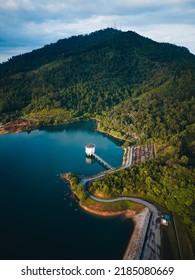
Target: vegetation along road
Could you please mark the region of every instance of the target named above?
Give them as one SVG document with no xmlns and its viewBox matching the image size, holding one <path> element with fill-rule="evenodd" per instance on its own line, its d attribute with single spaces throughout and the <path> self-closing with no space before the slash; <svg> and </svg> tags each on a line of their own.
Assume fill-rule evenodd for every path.
<svg viewBox="0 0 195 280">
<path fill-rule="evenodd" d="M 90 198 L 96 201 L 108 203 L 113 202 L 125 200 L 129 200 L 134 202 L 139 203 L 144 205 L 150 210 L 151 214 L 146 234 L 145 242 L 141 258 L 144 259 L 160 259 L 160 244 L 161 246 L 160 237 L 160 214 L 156 206 L 155 206 L 149 202 L 143 199 L 134 197 L 126 196 L 119 197 L 111 199 L 106 199 L 98 198 L 94 196 L 87 190 L 87 193 Z M 106 176 L 111 173 L 119 171 L 119 170 L 127 168 L 134 164 L 132 155 L 133 155 L 134 146 L 132 146 L 132 147 L 128 149 L 128 160 L 127 160 L 125 165 L 117 169 L 108 171 L 108 172 L 91 177 L 87 178 L 81 179 L 81 183 L 86 186 L 89 183 L 96 180 L 104 178 Z"/>
</svg>

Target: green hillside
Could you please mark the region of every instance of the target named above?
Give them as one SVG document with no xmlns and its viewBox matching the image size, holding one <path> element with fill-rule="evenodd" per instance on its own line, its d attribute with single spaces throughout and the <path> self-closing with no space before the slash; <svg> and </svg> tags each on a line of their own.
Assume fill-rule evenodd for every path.
<svg viewBox="0 0 195 280">
<path fill-rule="evenodd" d="M 194 119 L 195 113 L 194 95 L 195 91 L 195 56 L 185 48 L 166 43 L 159 43 L 130 31 L 124 32 L 109 28 L 83 36 L 75 36 L 68 39 L 64 39 L 27 54 L 14 57 L 7 62 L 0 65 L 0 122 L 5 123 L 12 121 L 33 120 L 36 125 L 65 123 L 84 118 L 94 118 L 98 120 L 99 129 L 123 138 L 131 142 L 144 143 L 148 142 L 155 143 L 157 160 L 135 168 L 118 175 L 125 178 L 119 192 L 127 194 L 138 193 L 142 196 L 146 196 L 166 206 L 177 214 L 189 228 L 191 232 L 195 237 L 195 190 L 194 183 L 195 123 Z M 127 179 L 134 171 L 141 176 L 133 181 Z M 106 185 L 110 180 L 117 185 L 117 175 L 103 183 Z M 182 197 L 186 197 L 190 199 L 183 203 Z M 101 190 L 100 185 L 95 186 Z M 156 164 L 156 169 L 152 168 Z M 115 194 L 113 189 L 111 193 Z"/>
<path fill-rule="evenodd" d="M 195 59 L 195 56 L 189 53 L 187 49 L 167 44 L 160 44 L 139 35 L 133 32 L 123 32 L 112 29 L 107 29 L 84 36 L 73 37 L 59 41 L 55 44 L 48 45 L 43 48 L 24 55 L 14 57 L 8 62 L 0 65 L 0 111 L 1 117 L 4 121 L 8 120 L 10 115 L 14 115 L 17 110 L 17 116 L 38 111 L 62 108 L 66 111 L 71 111 L 71 116 L 82 116 L 87 113 L 91 115 L 100 114 L 127 99 L 133 95 L 140 95 L 154 88 L 165 87 L 169 80 L 172 86 L 172 81 L 178 80 L 178 75 L 182 76 L 187 75 L 186 85 L 190 79 L 189 90 L 192 90 L 191 80 L 189 76 L 189 71 L 192 76 Z"/>
</svg>

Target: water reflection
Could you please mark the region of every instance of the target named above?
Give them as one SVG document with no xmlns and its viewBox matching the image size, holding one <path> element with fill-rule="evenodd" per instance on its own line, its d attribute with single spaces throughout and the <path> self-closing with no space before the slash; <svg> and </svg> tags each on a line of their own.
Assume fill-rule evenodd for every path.
<svg viewBox="0 0 195 280">
<path fill-rule="evenodd" d="M 91 157 L 88 157 L 86 156 L 85 160 L 87 164 L 91 164 L 95 163 L 95 159 Z"/>
</svg>

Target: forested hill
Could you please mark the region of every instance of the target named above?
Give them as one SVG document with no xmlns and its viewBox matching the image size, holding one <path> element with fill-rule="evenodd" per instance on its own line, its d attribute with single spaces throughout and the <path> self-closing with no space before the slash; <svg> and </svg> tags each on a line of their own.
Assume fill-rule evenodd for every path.
<svg viewBox="0 0 195 280">
<path fill-rule="evenodd" d="M 134 48 L 138 48 L 142 50 L 143 54 L 149 56 L 150 59 L 165 62 L 173 62 L 175 59 L 178 63 L 178 59 L 185 62 L 194 59 L 187 49 L 183 47 L 176 47 L 173 45 L 165 43 L 160 44 L 149 39 L 141 36 L 132 31 L 126 32 L 122 32 L 116 29 L 108 28 L 108 29 L 97 31 L 87 35 L 73 36 L 67 39 L 60 39 L 57 43 L 53 43 L 44 47 L 25 54 L 16 56 L 11 58 L 8 63 L 1 64 L 1 70 L 7 71 L 11 74 L 19 72 L 23 72 L 35 69 L 45 64 L 53 61 L 62 56 L 67 56 L 73 54 L 77 54 L 84 51 L 90 51 L 91 48 L 98 47 L 114 47 L 122 50 L 125 48 L 132 50 Z"/>
<path fill-rule="evenodd" d="M 11 115 L 14 117 L 17 110 L 17 115 L 39 111 L 45 109 L 63 108 L 64 110 L 71 111 L 74 116 L 80 116 L 86 113 L 92 114 L 100 113 L 106 109 L 110 108 L 122 101 L 126 100 L 134 94 L 139 95 L 156 87 L 162 87 L 166 82 L 171 80 L 176 84 L 180 78 L 186 75 L 186 83 L 191 91 L 191 78 L 195 61 L 195 57 L 185 48 L 163 43 L 158 43 L 143 37 L 133 32 L 123 32 L 112 29 L 101 30 L 84 36 L 75 36 L 68 39 L 64 39 L 57 42 L 26 54 L 14 57 L 8 62 L 0 65 L 0 110 L 1 118 L 5 121 L 9 120 Z"/>
<path fill-rule="evenodd" d="M 36 120 L 39 124 L 58 124 L 85 117 L 97 117 L 100 121 L 101 128 L 107 131 L 118 133 L 122 137 L 129 138 L 132 134 L 137 135 L 138 139 L 145 141 L 149 139 L 166 142 L 174 135 L 187 134 L 192 131 L 194 121 L 195 61 L 195 56 L 185 48 L 166 43 L 158 43 L 150 39 L 141 36 L 132 31 L 124 32 L 110 28 L 86 35 L 74 36 L 68 39 L 63 39 L 32 52 L 14 57 L 7 62 L 0 65 L 0 122 L 4 123 L 18 119 Z"/>
<path fill-rule="evenodd" d="M 33 51 L 28 53 L 16 56 L 10 59 L 9 63 L 3 63 L 1 67 L 4 71 L 8 71 L 13 74 L 14 73 L 27 71 L 35 69 L 47 63 L 51 62 L 55 60 L 61 56 L 67 56 L 71 54 L 76 54 L 83 51 L 87 50 L 90 48 L 100 44 L 113 38 L 117 34 L 121 32 L 114 29 L 109 29 L 106 31 L 102 30 L 92 33 L 88 35 L 73 36 L 67 39 L 62 39 L 55 43 L 47 45 L 42 48 Z"/>
</svg>

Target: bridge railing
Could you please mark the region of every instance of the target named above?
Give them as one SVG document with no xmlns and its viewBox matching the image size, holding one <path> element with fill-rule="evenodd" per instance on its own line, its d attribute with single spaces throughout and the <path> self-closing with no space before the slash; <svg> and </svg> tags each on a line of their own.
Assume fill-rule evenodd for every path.
<svg viewBox="0 0 195 280">
<path fill-rule="evenodd" d="M 94 153 L 93 156 L 94 158 L 100 162 L 106 167 L 109 169 L 113 169 L 114 168 L 99 156 L 98 155 Z"/>
</svg>

